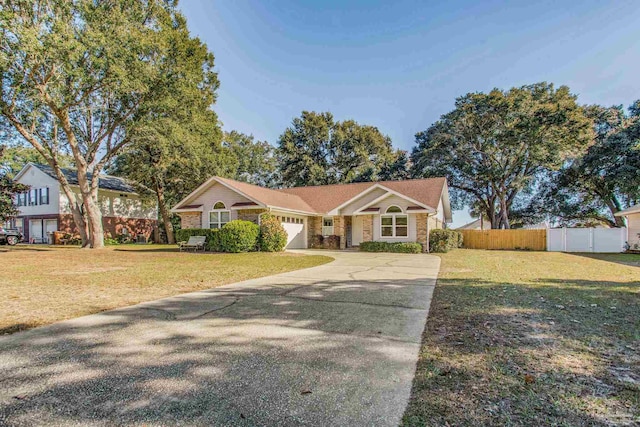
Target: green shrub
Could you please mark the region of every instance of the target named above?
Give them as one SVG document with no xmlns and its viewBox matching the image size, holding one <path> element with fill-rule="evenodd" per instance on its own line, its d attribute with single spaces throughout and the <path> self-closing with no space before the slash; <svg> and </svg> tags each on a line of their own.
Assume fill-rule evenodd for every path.
<svg viewBox="0 0 640 427">
<path fill-rule="evenodd" d="M 430 231 L 429 238 L 429 244 L 430 252 L 445 253 L 453 249 L 461 247 L 463 239 L 462 233 L 454 230 L 436 229 Z"/>
<path fill-rule="evenodd" d="M 192 228 L 188 229 L 180 229 L 175 231 L 175 237 L 177 242 L 188 241 L 191 236 L 206 236 L 206 241 L 205 245 L 207 250 L 217 252 L 221 251 L 220 246 L 219 231 L 221 230 L 215 229 L 209 229 Z"/>
<path fill-rule="evenodd" d="M 382 252 L 405 253 L 422 253 L 422 245 L 418 243 L 414 242 L 389 242 L 373 241 L 371 242 L 364 242 L 360 243 L 359 250 L 366 252 Z"/>
<path fill-rule="evenodd" d="M 260 227 L 259 246 L 261 251 L 270 252 L 278 252 L 283 251 L 287 243 L 288 236 L 281 223 L 276 217 L 270 214 L 264 214 L 261 216 Z"/>
<path fill-rule="evenodd" d="M 121 244 L 120 243 L 118 240 L 110 237 L 105 237 L 104 240 L 104 244 L 108 246 L 117 245 Z"/>
<path fill-rule="evenodd" d="M 224 225 L 219 233 L 219 244 L 221 252 L 229 252 L 234 253 L 254 251 L 258 248 L 258 242 L 260 229 L 258 225 L 250 221 L 238 220 L 234 220 Z"/>
</svg>

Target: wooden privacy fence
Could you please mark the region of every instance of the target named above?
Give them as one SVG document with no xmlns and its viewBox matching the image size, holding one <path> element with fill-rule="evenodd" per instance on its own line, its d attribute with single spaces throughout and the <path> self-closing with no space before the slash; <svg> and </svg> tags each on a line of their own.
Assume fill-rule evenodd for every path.
<svg viewBox="0 0 640 427">
<path fill-rule="evenodd" d="M 512 249 L 546 251 L 547 247 L 547 230 L 543 229 L 519 229 L 499 230 L 455 230 L 461 232 L 464 237 L 463 247 L 471 249 L 507 250 Z"/>
</svg>

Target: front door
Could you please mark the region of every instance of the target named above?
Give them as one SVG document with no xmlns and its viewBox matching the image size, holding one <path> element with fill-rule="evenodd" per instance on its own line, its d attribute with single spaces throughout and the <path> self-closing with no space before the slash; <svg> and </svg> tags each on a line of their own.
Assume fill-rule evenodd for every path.
<svg viewBox="0 0 640 427">
<path fill-rule="evenodd" d="M 352 216 L 351 238 L 351 242 L 352 246 L 359 246 L 363 239 L 363 216 Z"/>
</svg>

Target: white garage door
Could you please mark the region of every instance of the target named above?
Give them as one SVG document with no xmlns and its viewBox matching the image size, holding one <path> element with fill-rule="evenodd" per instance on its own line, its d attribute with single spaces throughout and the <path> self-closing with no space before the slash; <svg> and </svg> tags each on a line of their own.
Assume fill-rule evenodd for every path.
<svg viewBox="0 0 640 427">
<path fill-rule="evenodd" d="M 303 218 L 287 216 L 282 216 L 281 219 L 282 225 L 288 235 L 286 249 L 302 249 L 306 248 L 305 227 L 304 220 Z"/>
</svg>

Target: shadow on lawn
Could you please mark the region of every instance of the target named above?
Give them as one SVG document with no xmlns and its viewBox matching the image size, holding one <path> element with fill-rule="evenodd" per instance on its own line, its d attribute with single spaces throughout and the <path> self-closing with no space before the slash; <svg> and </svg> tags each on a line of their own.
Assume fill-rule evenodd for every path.
<svg viewBox="0 0 640 427">
<path fill-rule="evenodd" d="M 9 425 L 106 423 L 116 425 L 165 424 L 206 425 L 266 425 L 323 424 L 330 425 L 381 425 L 393 411 L 400 417 L 413 373 L 413 356 L 417 350 L 415 340 L 422 330 L 422 321 L 403 315 L 408 306 L 424 306 L 433 290 L 432 281 L 417 280 L 361 282 L 355 281 L 300 281 L 290 278 L 277 285 L 216 289 L 107 312 L 0 338 L 0 421 Z M 309 300 L 320 300 L 328 303 L 313 303 Z"/>
<path fill-rule="evenodd" d="M 0 252 L 25 251 L 34 252 L 53 251 L 54 249 L 48 245 L 32 245 L 20 244 L 15 246 L 0 246 Z"/>
<path fill-rule="evenodd" d="M 151 245 L 147 246 L 143 246 L 131 245 L 129 248 L 128 245 L 123 245 L 123 247 L 114 247 L 114 251 L 118 252 L 141 253 L 180 253 L 178 246 L 172 247 L 154 247 Z M 197 253 L 203 253 L 201 250 Z"/>
<path fill-rule="evenodd" d="M 640 254 L 622 253 L 609 254 L 607 253 L 573 253 L 571 255 L 589 258 L 592 259 L 609 262 L 630 266 L 635 267 L 640 267 Z"/>
<path fill-rule="evenodd" d="M 640 380 L 638 353 L 640 346 L 640 301 L 637 294 L 640 282 L 624 282 L 568 281 L 541 279 L 539 284 L 516 284 L 485 281 L 479 279 L 439 279 L 423 339 L 423 348 L 413 385 L 412 398 L 404 418 L 405 425 L 589 425 L 632 424 L 639 416 L 638 384 L 632 378 Z M 618 376 L 616 372 L 623 372 L 628 377 Z"/>
</svg>

